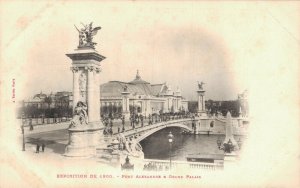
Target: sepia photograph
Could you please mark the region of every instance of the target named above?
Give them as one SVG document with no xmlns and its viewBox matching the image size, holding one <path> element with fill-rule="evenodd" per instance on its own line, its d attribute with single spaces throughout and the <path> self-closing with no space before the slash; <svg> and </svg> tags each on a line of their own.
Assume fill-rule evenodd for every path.
<svg viewBox="0 0 300 188">
<path fill-rule="evenodd" d="M 296 1 L 185 1 L 31 1 L 0 1 L 1 71 L 0 145 L 1 153 L 0 187 L 202 187 L 300 187 L 299 69 L 300 51 L 300 3 Z"/>
</svg>

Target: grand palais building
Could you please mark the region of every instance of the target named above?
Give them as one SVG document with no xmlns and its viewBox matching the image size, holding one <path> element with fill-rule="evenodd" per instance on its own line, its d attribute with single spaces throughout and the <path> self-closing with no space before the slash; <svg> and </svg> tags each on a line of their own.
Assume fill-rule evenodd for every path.
<svg viewBox="0 0 300 188">
<path fill-rule="evenodd" d="M 118 113 L 122 113 L 123 97 L 122 93 L 126 87 L 128 93 L 129 103 L 129 107 L 130 113 L 134 112 L 146 116 L 150 114 L 162 112 L 164 113 L 168 112 L 172 112 L 187 111 L 188 107 L 188 101 L 182 97 L 180 89 L 172 90 L 170 86 L 165 83 L 157 84 L 151 84 L 148 82 L 143 80 L 137 71 L 135 79 L 129 82 L 115 81 L 111 81 L 107 83 L 101 85 L 101 114 Z"/>
</svg>

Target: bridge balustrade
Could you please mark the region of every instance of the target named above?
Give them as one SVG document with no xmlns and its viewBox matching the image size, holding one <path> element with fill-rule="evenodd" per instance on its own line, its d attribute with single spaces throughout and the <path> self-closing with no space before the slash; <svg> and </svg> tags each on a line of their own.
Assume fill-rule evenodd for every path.
<svg viewBox="0 0 300 188">
<path fill-rule="evenodd" d="M 175 120 L 165 122 L 161 122 L 150 125 L 129 130 L 123 133 L 126 137 L 137 134 L 140 134 L 145 132 L 151 130 L 158 128 L 164 127 L 168 127 L 168 125 L 176 123 L 184 122 L 189 121 L 191 121 L 191 119 L 189 118 L 185 119 Z"/>
<path fill-rule="evenodd" d="M 203 170 L 207 170 L 211 171 L 224 169 L 223 168 L 223 164 L 215 163 L 210 163 L 196 162 L 178 161 L 171 161 L 172 165 L 172 169 L 176 169 L 189 168 Z M 158 170 L 160 166 L 165 167 L 169 167 L 170 163 L 170 161 L 168 160 L 162 160 L 148 159 L 144 159 L 144 161 L 145 165 L 150 164 L 157 167 Z"/>
</svg>

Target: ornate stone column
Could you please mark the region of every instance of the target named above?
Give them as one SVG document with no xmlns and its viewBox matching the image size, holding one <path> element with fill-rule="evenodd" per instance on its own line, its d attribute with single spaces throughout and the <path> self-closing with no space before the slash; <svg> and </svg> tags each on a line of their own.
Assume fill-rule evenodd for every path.
<svg viewBox="0 0 300 188">
<path fill-rule="evenodd" d="M 71 69 L 73 73 L 73 112 L 75 108 L 77 104 L 77 103 L 79 100 L 79 93 L 80 95 L 79 91 L 80 93 L 79 88 L 79 68 L 77 67 L 71 67 Z"/>
<path fill-rule="evenodd" d="M 108 112 L 108 104 L 109 103 L 105 102 L 105 113 L 107 116 Z"/>
<path fill-rule="evenodd" d="M 88 81 L 87 92 L 87 96 L 88 114 L 89 122 L 95 122 L 97 120 L 95 116 L 95 114 L 96 108 L 92 106 L 97 104 L 94 101 L 95 93 L 94 84 L 95 86 L 94 77 L 94 67 L 90 66 L 88 68 L 87 66 L 88 76 Z"/>
<path fill-rule="evenodd" d="M 114 114 L 117 113 L 117 102 L 113 102 L 113 112 Z"/>
<path fill-rule="evenodd" d="M 100 107 L 101 109 L 100 100 L 100 84 L 99 79 L 101 70 L 100 68 L 96 67 L 94 73 L 94 78 L 95 84 L 94 82 L 95 88 L 94 87 L 95 91 L 94 94 L 95 94 L 94 98 L 95 104 L 98 108 L 95 108 L 95 115 L 96 121 L 100 121 L 101 116 L 101 112 Z"/>
<path fill-rule="evenodd" d="M 182 108 L 182 99 L 180 95 L 178 98 L 178 110 L 179 112 Z"/>
<path fill-rule="evenodd" d="M 77 103 L 80 101 L 87 106 L 87 112 L 83 115 L 87 117 L 87 121 L 78 121 L 79 114 L 75 113 L 72 122 L 72 127 L 68 129 L 69 133 L 69 142 L 65 150 L 65 156 L 72 157 L 90 157 L 96 155 L 96 147 L 106 147 L 106 144 L 104 142 L 103 134 L 102 130 L 104 126 L 100 120 L 100 94 L 99 81 L 100 63 L 105 57 L 101 56 L 95 49 L 89 48 L 80 48 L 69 54 L 65 54 L 72 60 L 73 82 L 73 108 L 76 108 Z"/>
<path fill-rule="evenodd" d="M 149 114 L 152 114 L 152 112 L 150 100 L 148 96 L 145 102 L 145 108 L 146 110 L 144 115 L 145 115 L 147 118 Z"/>
</svg>

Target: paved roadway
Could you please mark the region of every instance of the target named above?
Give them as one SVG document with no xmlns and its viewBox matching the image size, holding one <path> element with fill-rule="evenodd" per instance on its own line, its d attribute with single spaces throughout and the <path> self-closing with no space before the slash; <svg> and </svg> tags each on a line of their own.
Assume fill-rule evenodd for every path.
<svg viewBox="0 0 300 188">
<path fill-rule="evenodd" d="M 67 130 L 70 123 L 71 122 L 63 122 L 65 123 L 51 124 L 46 124 L 42 125 L 34 126 L 34 130 L 30 131 L 28 126 L 25 129 L 25 136 L 26 148 L 29 147 L 31 151 L 35 150 L 36 145 L 37 143 L 42 144 L 43 142 L 46 146 L 46 150 L 47 150 L 51 149 L 54 153 L 63 154 L 64 152 L 65 147 L 68 143 L 68 130 Z M 115 135 L 118 131 L 118 127 L 120 127 L 120 131 L 122 128 L 122 124 L 120 120 L 118 120 L 113 122 L 113 132 Z M 133 130 L 132 129 L 132 128 L 129 121 L 128 121 L 126 122 L 125 123 L 125 131 Z M 136 128 L 140 128 L 141 127 L 141 123 L 136 126 Z M 145 126 L 149 125 L 148 124 L 148 120 L 144 125 Z"/>
</svg>

